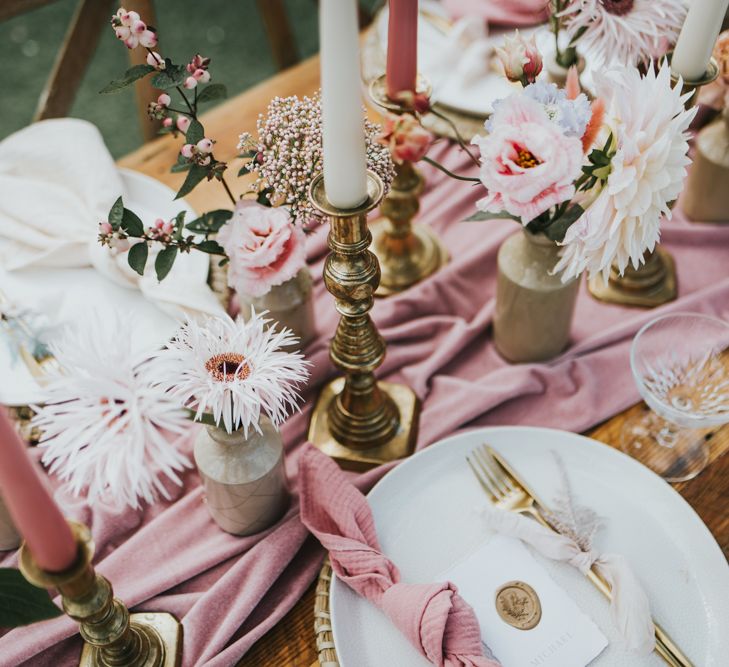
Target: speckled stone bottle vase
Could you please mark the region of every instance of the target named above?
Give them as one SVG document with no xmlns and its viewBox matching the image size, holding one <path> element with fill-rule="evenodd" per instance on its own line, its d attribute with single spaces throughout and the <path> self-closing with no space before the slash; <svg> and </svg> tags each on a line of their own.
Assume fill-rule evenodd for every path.
<svg viewBox="0 0 729 667">
<path fill-rule="evenodd" d="M 269 311 L 267 316 L 278 322 L 281 326 L 289 328 L 300 339 L 302 347 L 309 343 L 316 335 L 313 301 L 313 282 L 311 274 L 308 268 L 304 267 L 294 277 L 280 285 L 272 287 L 270 291 L 260 297 L 251 297 L 244 294 L 238 295 L 241 314 L 244 319 L 248 319 L 251 313 L 251 309 L 255 307 L 256 312 Z"/>
<path fill-rule="evenodd" d="M 21 538 L 14 524 L 4 503 L 2 496 L 0 494 L 0 551 L 14 550 L 20 546 Z"/>
<path fill-rule="evenodd" d="M 288 505 L 289 500 L 283 462 L 283 448 L 280 434 L 267 418 L 262 416 L 260 423 L 261 433 L 250 429 L 247 438 L 242 429 L 229 434 L 223 429 L 213 426 L 201 429 L 195 441 L 194 456 L 205 490 L 207 506 L 211 516 L 220 527 L 227 532 L 242 536 L 257 533 L 271 526 L 282 516 Z"/>
<path fill-rule="evenodd" d="M 579 287 L 579 278 L 563 284 L 560 276 L 550 274 L 558 260 L 559 247 L 543 234 L 534 234 L 524 230 L 505 240 L 499 250 L 498 257 L 497 289 L 494 322 L 494 341 L 498 352 L 510 362 L 535 362 L 548 360 L 560 354 L 568 345 L 575 303 Z"/>
</svg>

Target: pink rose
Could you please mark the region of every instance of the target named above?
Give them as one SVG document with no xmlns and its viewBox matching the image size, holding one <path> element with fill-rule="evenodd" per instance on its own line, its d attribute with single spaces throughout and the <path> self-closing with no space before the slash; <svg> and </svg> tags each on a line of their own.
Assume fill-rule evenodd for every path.
<svg viewBox="0 0 729 667">
<path fill-rule="evenodd" d="M 305 264 L 305 236 L 302 230 L 292 224 L 286 209 L 265 207 L 252 200 L 241 200 L 237 205 L 231 220 L 221 228 L 217 238 L 230 259 L 228 278 L 229 285 L 240 293 L 255 297 L 263 296 L 274 286 L 279 285 L 294 277 Z"/>
<path fill-rule="evenodd" d="M 393 160 L 400 164 L 405 161 L 416 162 L 422 159 L 428 151 L 433 139 L 432 135 L 422 127 L 418 120 L 413 115 L 407 114 L 395 115 L 390 114 L 384 119 L 383 131 L 379 139 L 380 143 L 389 147 Z"/>
<path fill-rule="evenodd" d="M 495 213 L 505 211 L 518 218 L 525 225 L 550 208 L 573 197 L 575 193 L 574 181 L 580 176 L 583 159 L 581 138 L 565 136 L 558 125 L 550 120 L 540 104 L 520 94 L 515 94 L 503 101 L 492 118 L 492 131 L 486 136 L 476 136 L 473 141 L 481 150 L 481 168 L 480 179 L 489 194 L 477 203 L 477 208 L 482 211 Z"/>
</svg>

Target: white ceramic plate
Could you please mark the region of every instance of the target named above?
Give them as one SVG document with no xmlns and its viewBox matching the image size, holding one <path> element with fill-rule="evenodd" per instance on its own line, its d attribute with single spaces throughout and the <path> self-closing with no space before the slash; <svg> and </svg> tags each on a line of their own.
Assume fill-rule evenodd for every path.
<svg viewBox="0 0 729 667">
<path fill-rule="evenodd" d="M 448 39 L 446 26 L 449 22 L 438 2 L 422 0 L 418 26 L 418 70 L 433 86 L 432 100 L 443 106 L 474 116 L 487 117 L 493 112 L 493 102 L 512 94 L 518 87 L 506 80 L 498 63 L 498 59 L 493 51 L 491 65 L 486 67 L 483 77 L 467 80 L 454 76 L 452 69 L 442 70 L 440 59 Z M 521 28 L 519 33 L 528 38 L 535 34 L 538 48 L 546 58 L 553 50 L 553 36 L 547 26 Z M 386 6 L 377 16 L 376 28 L 383 54 L 387 49 L 388 10 Z M 512 34 L 514 29 L 499 28 L 491 31 L 485 41 L 492 48 L 503 44 L 505 34 Z M 586 59 L 587 66 L 581 77 L 582 84 L 590 90 L 592 86 L 589 52 Z M 546 71 L 539 76 L 546 79 Z"/>
<path fill-rule="evenodd" d="M 430 582 L 476 547 L 486 536 L 477 510 L 488 501 L 465 462 L 465 454 L 486 441 L 506 457 L 546 503 L 553 498 L 558 487 L 558 468 L 551 452 L 557 452 L 565 463 L 573 490 L 579 502 L 592 508 L 606 519 L 596 542 L 598 550 L 625 554 L 646 589 L 655 617 L 698 667 L 726 666 L 729 646 L 729 566 L 706 526 L 676 491 L 646 468 L 616 450 L 579 435 L 548 429 L 521 427 L 497 427 L 471 431 L 445 439 L 410 458 L 385 476 L 368 494 L 383 552 L 397 564 L 405 582 Z M 400 667 L 427 667 L 427 663 L 379 611 L 336 578 L 332 581 L 330 601 L 334 639 L 341 667 L 372 667 L 376 665 L 396 665 Z M 539 558 L 555 579 L 599 626 L 609 639 L 611 644 L 591 665 L 620 667 L 664 664 L 656 654 L 641 659 L 622 650 L 610 626 L 607 602 L 574 568 Z"/>
<path fill-rule="evenodd" d="M 133 319 L 135 339 L 141 349 L 148 349 L 167 341 L 178 326 L 175 320 L 144 297 L 140 291 L 123 287 L 106 278 L 91 267 L 71 269 L 39 268 L 6 272 L 0 266 L 0 283 L 5 294 L 15 303 L 20 303 L 29 310 L 46 315 L 53 326 L 74 322 L 82 323 L 96 311 L 118 313 L 122 320 Z M 125 192 L 125 205 L 136 212 L 143 220 L 153 220 L 158 217 L 171 218 L 181 210 L 187 211 L 187 219 L 192 220 L 196 212 L 183 200 L 173 201 L 174 191 L 153 178 L 131 170 L 120 169 Z M 11 355 L 11 350 L 3 338 L 6 334 L 0 332 L 0 402 L 9 405 L 23 405 L 40 401 L 42 397 L 41 390 L 21 361 Z M 175 268 L 200 277 L 204 282 L 208 269 L 208 259 L 201 253 L 191 253 L 179 256 Z"/>
</svg>

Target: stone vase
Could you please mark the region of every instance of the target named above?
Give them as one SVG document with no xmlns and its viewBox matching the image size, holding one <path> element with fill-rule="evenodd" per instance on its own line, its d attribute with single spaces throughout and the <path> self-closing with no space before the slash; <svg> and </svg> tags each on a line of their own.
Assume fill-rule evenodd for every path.
<svg viewBox="0 0 729 667">
<path fill-rule="evenodd" d="M 296 336 L 300 338 L 302 348 L 316 336 L 313 302 L 313 282 L 311 274 L 308 268 L 304 267 L 294 277 L 280 285 L 272 287 L 270 291 L 261 297 L 253 297 L 243 294 L 238 294 L 240 312 L 244 319 L 248 319 L 253 308 L 257 312 L 268 311 L 268 316 L 283 326 L 292 330 Z"/>
<path fill-rule="evenodd" d="M 7 551 L 17 549 L 21 542 L 21 538 L 11 518 L 3 500 L 2 496 L 0 496 L 0 551 Z"/>
<path fill-rule="evenodd" d="M 496 348 L 503 357 L 512 362 L 536 362 L 548 360 L 560 354 L 568 346 L 575 303 L 579 287 L 579 278 L 563 284 L 560 276 L 551 273 L 558 260 L 559 246 L 542 234 L 534 234 L 524 230 L 505 240 L 498 252 L 497 294 L 494 321 L 494 340 Z"/>
<path fill-rule="evenodd" d="M 281 435 L 268 419 L 262 416 L 259 424 L 262 434 L 252 429 L 246 437 L 242 429 L 229 434 L 223 429 L 212 425 L 200 430 L 194 445 L 194 458 L 204 486 L 209 513 L 216 523 L 226 532 L 242 536 L 258 533 L 273 525 L 284 513 L 289 503 L 283 460 L 283 449 Z"/>
<path fill-rule="evenodd" d="M 689 171 L 682 201 L 683 210 L 691 220 L 707 222 L 729 222 L 729 109 L 725 109 L 721 117 L 701 130 L 696 137 L 694 158 Z"/>
</svg>

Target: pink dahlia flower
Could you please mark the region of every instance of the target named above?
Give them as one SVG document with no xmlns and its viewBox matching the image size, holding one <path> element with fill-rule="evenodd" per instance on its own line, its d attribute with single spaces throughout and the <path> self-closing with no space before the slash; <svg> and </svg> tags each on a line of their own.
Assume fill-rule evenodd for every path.
<svg viewBox="0 0 729 667">
<path fill-rule="evenodd" d="M 572 198 L 575 193 L 574 181 L 580 176 L 583 159 L 581 138 L 565 135 L 557 124 L 551 121 L 540 104 L 522 95 L 513 95 L 501 103 L 492 118 L 491 131 L 488 135 L 475 137 L 472 142 L 479 147 L 481 154 L 481 166 L 480 179 L 489 194 L 476 204 L 480 211 L 497 213 L 503 211 L 519 218 L 524 226 L 550 208 Z"/>
<path fill-rule="evenodd" d="M 230 260 L 228 276 L 229 285 L 241 293 L 255 297 L 263 296 L 274 286 L 279 285 L 294 277 L 305 264 L 305 236 L 302 230 L 292 224 L 289 213 L 284 208 L 270 208 L 249 200 L 241 200 L 237 205 L 232 218 L 220 231 L 217 239 L 225 250 Z"/>
</svg>

